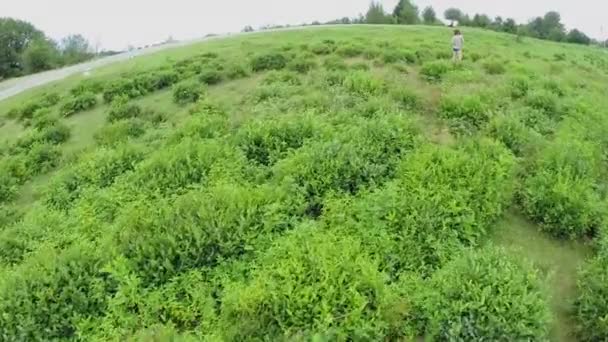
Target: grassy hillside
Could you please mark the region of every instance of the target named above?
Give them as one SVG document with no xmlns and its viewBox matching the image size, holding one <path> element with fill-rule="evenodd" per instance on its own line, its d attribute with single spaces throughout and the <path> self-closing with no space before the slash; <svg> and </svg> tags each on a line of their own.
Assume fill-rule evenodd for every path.
<svg viewBox="0 0 608 342">
<path fill-rule="evenodd" d="M 606 180 L 608 145 L 608 54 L 592 48 L 527 39 L 479 30 L 465 30 L 465 61 L 455 65 L 450 60 L 450 30 L 441 27 L 345 26 L 244 35 L 162 52 L 96 70 L 91 77 L 77 76 L 0 101 L 0 340 L 312 340 L 579 340 L 608 340 L 608 266 Z"/>
</svg>

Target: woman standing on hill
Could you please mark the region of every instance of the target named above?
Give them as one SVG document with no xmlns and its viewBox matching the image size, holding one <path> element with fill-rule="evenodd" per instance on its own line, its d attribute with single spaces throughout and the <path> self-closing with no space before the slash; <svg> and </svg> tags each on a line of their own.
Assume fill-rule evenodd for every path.
<svg viewBox="0 0 608 342">
<path fill-rule="evenodd" d="M 454 32 L 454 37 L 452 38 L 453 56 L 453 61 L 456 62 L 460 62 L 462 59 L 462 50 L 464 46 L 464 40 L 463 36 L 460 31 L 461 30 L 456 29 Z"/>
</svg>

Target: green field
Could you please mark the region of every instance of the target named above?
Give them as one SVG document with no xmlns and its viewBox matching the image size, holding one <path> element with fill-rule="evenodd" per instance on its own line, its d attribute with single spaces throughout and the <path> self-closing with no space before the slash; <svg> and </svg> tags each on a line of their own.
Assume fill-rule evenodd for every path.
<svg viewBox="0 0 608 342">
<path fill-rule="evenodd" d="M 442 27 L 349 25 L 251 34 L 216 40 L 143 56 L 29 91 L 0 102 L 0 340 L 106 340 L 323 341 L 410 340 L 599 341 L 608 339 L 608 241 L 606 237 L 608 148 L 608 54 L 596 48 L 543 41 L 475 29 L 465 29 L 464 62 L 451 63 L 450 30 Z"/>
</svg>

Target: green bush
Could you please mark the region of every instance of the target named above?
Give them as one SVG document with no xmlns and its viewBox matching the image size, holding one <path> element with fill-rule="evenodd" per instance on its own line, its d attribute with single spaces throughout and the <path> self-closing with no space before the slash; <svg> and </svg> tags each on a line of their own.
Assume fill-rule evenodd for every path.
<svg viewBox="0 0 608 342">
<path fill-rule="evenodd" d="M 300 85 L 301 81 L 299 75 L 295 72 L 284 70 L 278 71 L 270 71 L 262 81 L 261 83 L 265 85 L 279 84 L 290 85 Z"/>
<path fill-rule="evenodd" d="M 483 67 L 486 72 L 487 73 L 491 75 L 498 75 L 506 73 L 505 62 L 503 61 L 492 59 L 491 59 L 489 60 L 484 61 L 483 66 Z"/>
<path fill-rule="evenodd" d="M 72 97 L 67 99 L 63 104 L 61 108 L 61 112 L 63 116 L 70 116 L 76 113 L 88 110 L 94 107 L 97 103 L 97 98 L 95 94 L 91 92 L 84 92 L 77 96 Z"/>
<path fill-rule="evenodd" d="M 131 138 L 137 138 L 142 136 L 147 130 L 146 124 L 142 119 L 136 118 L 129 118 L 111 122 L 103 126 L 102 128 L 95 132 L 93 137 L 98 144 L 104 146 L 113 146 L 124 142 Z"/>
<path fill-rule="evenodd" d="M 354 71 L 347 74 L 342 84 L 348 91 L 361 96 L 367 96 L 380 94 L 382 92 L 386 89 L 386 85 L 381 79 L 374 77 L 371 73 L 362 71 Z"/>
<path fill-rule="evenodd" d="M 2 167 L 0 170 L 0 203 L 9 202 L 15 198 L 18 192 L 18 180 L 8 172 Z M 0 160 L 2 163 L 5 160 Z"/>
<path fill-rule="evenodd" d="M 61 97 L 56 93 L 47 93 L 35 99 L 31 100 L 20 106 L 12 109 L 7 113 L 7 117 L 14 118 L 20 120 L 24 120 L 32 118 L 32 117 L 36 111 L 45 108 L 50 108 L 56 105 L 60 101 Z"/>
<path fill-rule="evenodd" d="M 215 67 L 209 67 L 204 69 L 199 73 L 199 74 L 198 78 L 200 82 L 209 85 L 214 85 L 220 83 L 223 79 L 223 74 L 221 70 L 219 70 Z"/>
<path fill-rule="evenodd" d="M 293 198 L 287 198 L 279 188 L 230 185 L 218 185 L 202 190 L 195 190 L 176 198 L 159 200 L 143 203 L 137 202 L 125 209 L 117 220 L 115 233 L 107 240 L 108 248 L 114 248 L 123 256 L 129 270 L 142 279 L 142 286 L 149 287 L 162 284 L 178 274 L 198 267 L 213 267 L 222 261 L 241 257 L 267 244 L 271 234 L 279 233 L 291 227 L 294 220 L 292 211 L 298 209 L 297 203 L 292 204 Z"/>
<path fill-rule="evenodd" d="M 324 59 L 323 64 L 324 68 L 331 71 L 336 70 L 347 70 L 348 66 L 343 59 L 337 56 L 333 55 L 330 56 Z"/>
<path fill-rule="evenodd" d="M 251 66 L 253 71 L 256 72 L 267 70 L 277 70 L 285 68 L 287 66 L 288 60 L 286 56 L 280 53 L 271 53 L 263 54 L 256 56 L 251 60 Z"/>
<path fill-rule="evenodd" d="M 526 104 L 535 109 L 541 110 L 547 115 L 553 118 L 559 119 L 562 115 L 558 96 L 551 92 L 546 90 L 534 90 L 527 95 L 525 100 Z"/>
<path fill-rule="evenodd" d="M 86 79 L 81 81 L 74 87 L 70 89 L 70 94 L 75 97 L 77 97 L 85 93 L 91 93 L 96 94 L 102 92 L 104 88 L 104 83 L 100 80 L 90 79 Z"/>
<path fill-rule="evenodd" d="M 26 167 L 34 174 L 43 174 L 55 168 L 60 163 L 62 154 L 59 148 L 50 144 L 35 143 L 31 148 L 26 155 Z"/>
<path fill-rule="evenodd" d="M 420 72 L 427 80 L 432 81 L 440 81 L 444 76 L 446 74 L 452 69 L 451 63 L 444 61 L 433 61 L 431 62 L 425 62 L 422 66 Z"/>
<path fill-rule="evenodd" d="M 313 44 L 310 48 L 310 51 L 318 55 L 328 55 L 333 53 L 337 48 L 335 42 L 328 40 L 322 42 Z"/>
<path fill-rule="evenodd" d="M 282 160 L 276 164 L 273 170 L 277 180 L 286 182 L 294 187 L 296 191 L 304 196 L 308 202 L 307 213 L 312 216 L 317 216 L 321 213 L 323 198 L 329 192 L 353 194 L 366 187 L 379 185 L 393 176 L 399 158 L 417 144 L 417 130 L 411 122 L 397 117 L 386 117 L 375 121 L 360 120 L 348 126 L 332 141 L 312 141 L 298 150 L 288 158 Z"/>
<path fill-rule="evenodd" d="M 523 76 L 512 78 L 509 85 L 511 97 L 514 99 L 519 99 L 525 97 L 528 93 L 530 89 L 530 83 L 528 78 Z"/>
<path fill-rule="evenodd" d="M 575 313 L 577 321 L 577 332 L 578 338 L 582 341 L 602 341 L 608 339 L 608 327 L 607 323 L 608 313 L 608 269 L 606 266 L 608 263 L 605 256 L 601 256 L 587 262 L 581 270 L 577 284 L 578 292 L 578 297 L 575 303 Z"/>
<path fill-rule="evenodd" d="M 463 125 L 467 128 L 478 129 L 487 123 L 491 115 L 490 108 L 484 99 L 479 95 L 450 95 L 442 98 L 440 105 L 440 116 L 450 120 L 455 124 L 459 124 Z"/>
<path fill-rule="evenodd" d="M 70 138 L 71 134 L 70 128 L 66 125 L 62 123 L 58 122 L 52 125 L 51 125 L 39 130 L 38 137 L 39 142 L 45 142 L 56 145 L 66 142 Z"/>
<path fill-rule="evenodd" d="M 55 125 L 59 120 L 59 116 L 52 113 L 50 108 L 41 108 L 34 113 L 30 123 L 33 128 L 41 130 L 49 126 Z"/>
<path fill-rule="evenodd" d="M 537 149 L 540 144 L 542 136 L 532 128 L 528 127 L 521 121 L 520 117 L 511 113 L 494 116 L 489 123 L 487 131 L 488 135 L 503 143 L 506 146 L 517 156 L 525 156 Z"/>
<path fill-rule="evenodd" d="M 364 49 L 364 47 L 360 45 L 352 44 L 348 43 L 350 44 L 344 44 L 339 46 L 336 50 L 336 54 L 342 57 L 347 58 L 351 58 L 359 56 L 363 53 Z"/>
<path fill-rule="evenodd" d="M 484 240 L 496 221 L 510 204 L 513 194 L 514 159 L 506 149 L 494 141 L 467 142 L 457 149 L 429 145 L 418 149 L 405 157 L 395 173 L 397 178 L 380 189 L 352 200 L 342 199 L 332 201 L 328 204 L 324 220 L 329 228 L 343 230 L 345 235 L 356 236 L 362 241 L 365 249 L 381 260 L 381 268 L 391 275 L 397 275 L 406 272 L 427 276 L 453 258 L 458 251 L 467 246 L 476 246 Z"/>
<path fill-rule="evenodd" d="M 300 73 L 304 74 L 309 72 L 317 67 L 317 63 L 312 56 L 300 55 L 291 60 L 287 65 L 287 69 Z"/>
<path fill-rule="evenodd" d="M 297 230 L 279 241 L 261 257 L 260 265 L 255 268 L 250 281 L 228 284 L 221 308 L 222 333 L 226 340 L 349 340 L 381 340 L 390 335 L 388 327 L 389 307 L 398 304 L 389 300 L 390 293 L 383 274 L 378 271 L 376 263 L 366 255 L 366 251 L 356 239 L 325 233 L 306 227 Z M 402 328 L 407 323 L 404 318 L 399 324 Z"/>
<path fill-rule="evenodd" d="M 141 115 L 142 111 L 140 107 L 136 104 L 129 102 L 129 98 L 125 96 L 119 96 L 114 99 L 111 104 L 108 112 L 107 119 L 109 122 L 113 122 L 119 120 L 138 117 Z"/>
<path fill-rule="evenodd" d="M 279 160 L 284 158 L 291 151 L 300 148 L 308 138 L 311 138 L 315 132 L 315 126 L 311 118 L 300 118 L 287 117 L 276 119 L 256 120 L 242 127 L 236 134 L 236 141 L 246 156 L 249 160 L 262 165 L 273 165 Z"/>
<path fill-rule="evenodd" d="M 176 84 L 173 88 L 173 99 L 175 103 L 181 104 L 185 104 L 195 102 L 199 100 L 204 94 L 206 89 L 205 89 L 204 85 L 194 80 L 187 80 Z"/>
<path fill-rule="evenodd" d="M 413 91 L 405 87 L 401 87 L 391 92 L 392 98 L 397 102 L 400 107 L 407 110 L 411 110 L 418 109 L 421 105 L 421 101 L 420 96 Z"/>
<path fill-rule="evenodd" d="M 75 246 L 60 253 L 50 251 L 38 254 L 35 259 L 19 266 L 18 271 L 4 276 L 0 286 L 0 311 L 4 313 L 0 318 L 0 336 L 10 340 L 46 340 L 75 339 L 78 335 L 78 322 L 83 319 L 94 319 L 101 316 L 106 308 L 107 300 L 113 290 L 113 284 L 107 273 L 103 271 L 103 260 L 93 254 L 95 248 L 91 246 Z"/>
<path fill-rule="evenodd" d="M 601 154 L 600 150 L 593 144 L 566 136 L 557 139 L 546 148 L 540 152 L 540 156 L 524 180 L 520 196 L 520 200 L 524 213 L 530 218 L 541 225 L 542 229 L 556 236 L 564 238 L 578 238 L 593 235 L 604 222 L 606 210 L 599 194 L 596 190 L 602 174 L 602 168 L 600 164 Z"/>
<path fill-rule="evenodd" d="M 247 77 L 249 76 L 251 72 L 248 67 L 244 64 L 240 63 L 233 62 L 235 63 L 228 63 L 225 69 L 225 74 L 228 79 L 233 80 Z"/>
<path fill-rule="evenodd" d="M 478 251 L 468 251 L 435 274 L 431 279 L 429 292 L 421 306 L 427 319 L 427 336 L 433 340 L 490 341 L 502 340 L 517 341 L 539 341 L 548 339 L 551 317 L 548 297 L 542 285 L 542 280 L 532 266 L 510 255 L 504 250 L 486 247 Z"/>
</svg>

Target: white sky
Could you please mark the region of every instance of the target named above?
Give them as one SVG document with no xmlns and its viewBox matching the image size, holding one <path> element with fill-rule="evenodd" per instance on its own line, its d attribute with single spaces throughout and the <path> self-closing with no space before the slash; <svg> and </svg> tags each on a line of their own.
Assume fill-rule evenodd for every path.
<svg viewBox="0 0 608 342">
<path fill-rule="evenodd" d="M 170 35 L 177 39 L 187 39 L 201 37 L 208 33 L 218 33 L 239 31 L 246 25 L 258 26 L 270 24 L 297 24 L 316 20 L 325 21 L 345 16 L 353 17 L 365 12 L 369 4 L 368 0 L 170 0 L 0 0 L 0 16 L 17 18 L 29 21 L 52 37 L 57 39 L 72 33 L 81 33 L 93 43 L 99 43 L 105 49 L 125 49 L 129 44 L 139 46 L 162 41 Z M 608 0 L 502 0 L 414 0 L 421 10 L 428 5 L 433 5 L 439 15 L 448 7 L 457 7 L 472 15 L 477 12 L 493 16 L 512 17 L 519 22 L 525 22 L 532 17 L 541 15 L 550 10 L 557 10 L 568 28 L 578 27 L 594 38 L 608 38 Z M 398 0 L 381 0 L 386 10 L 391 12 Z"/>
</svg>

